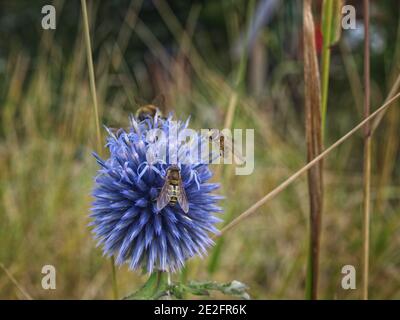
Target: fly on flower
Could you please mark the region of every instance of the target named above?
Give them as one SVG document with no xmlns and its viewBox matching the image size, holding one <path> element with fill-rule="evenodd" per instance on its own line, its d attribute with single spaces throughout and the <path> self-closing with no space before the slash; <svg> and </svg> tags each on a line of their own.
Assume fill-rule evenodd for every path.
<svg viewBox="0 0 400 320">
<path fill-rule="evenodd" d="M 183 186 L 179 167 L 175 165 L 171 165 L 167 170 L 166 179 L 159 196 L 157 199 L 157 206 L 158 210 L 162 210 L 165 206 L 169 204 L 173 206 L 178 202 L 184 212 L 187 213 L 189 210 L 189 206 L 184 187 Z"/>
<path fill-rule="evenodd" d="M 128 263 L 131 269 L 145 268 L 149 272 L 156 270 L 175 272 L 183 267 L 186 260 L 197 255 L 202 257 L 213 243 L 210 234 L 219 233 L 214 224 L 222 221 L 214 215 L 222 211 L 216 204 L 222 197 L 213 193 L 220 185 L 206 182 L 213 176 L 207 164 L 198 160 L 186 161 L 194 144 L 180 143 L 174 146 L 182 157 L 178 157 L 178 163 L 173 162 L 168 155 L 161 157 L 160 147 L 167 143 L 162 138 L 153 143 L 146 137 L 148 132 L 153 129 L 161 130 L 166 138 L 171 130 L 180 132 L 188 127 L 188 122 L 173 121 L 171 116 L 164 119 L 156 116 L 139 121 L 134 117 L 131 118 L 131 127 L 127 130 L 120 129 L 118 136 L 110 132 L 106 143 L 111 155 L 107 160 L 95 155 L 100 168 L 96 177 L 93 193 L 94 199 L 91 216 L 94 235 L 106 256 L 115 256 L 117 264 Z"/>
</svg>

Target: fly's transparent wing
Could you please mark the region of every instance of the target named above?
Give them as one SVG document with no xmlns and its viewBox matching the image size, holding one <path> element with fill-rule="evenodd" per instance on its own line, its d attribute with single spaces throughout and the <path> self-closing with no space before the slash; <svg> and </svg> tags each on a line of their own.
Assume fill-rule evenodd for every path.
<svg viewBox="0 0 400 320">
<path fill-rule="evenodd" d="M 239 164 L 244 164 L 245 162 L 245 160 L 243 156 L 234 146 L 231 139 L 227 138 L 224 137 L 224 152 L 228 152 L 232 153 L 235 159 L 235 162 Z"/>
<path fill-rule="evenodd" d="M 221 145 L 220 143 L 220 139 L 222 135 L 217 131 L 210 130 L 209 133 L 209 139 L 212 145 L 220 150 Z M 219 151 L 219 152 L 221 156 L 221 151 Z"/>
<path fill-rule="evenodd" d="M 178 185 L 179 189 L 177 196 L 178 203 L 179 203 L 183 211 L 186 213 L 189 211 L 189 206 L 185 191 L 181 180 L 180 180 Z"/>
<path fill-rule="evenodd" d="M 171 199 L 171 195 L 169 191 L 169 184 L 167 180 L 166 180 L 157 199 L 157 208 L 159 211 L 163 209 L 166 205 L 167 206 Z"/>
</svg>

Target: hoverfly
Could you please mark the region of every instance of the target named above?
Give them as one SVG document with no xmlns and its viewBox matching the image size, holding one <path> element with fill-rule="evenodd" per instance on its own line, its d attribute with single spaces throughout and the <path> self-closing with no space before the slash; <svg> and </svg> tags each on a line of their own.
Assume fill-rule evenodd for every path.
<svg viewBox="0 0 400 320">
<path fill-rule="evenodd" d="M 219 147 L 220 155 L 223 159 L 225 156 L 225 152 L 229 152 L 229 153 L 233 154 L 236 163 L 241 164 L 245 163 L 245 160 L 240 152 L 235 148 L 231 138 L 230 137 L 226 137 L 223 133 L 218 130 L 215 130 L 209 129 L 209 134 L 208 132 L 210 142 L 217 145 Z"/>
<path fill-rule="evenodd" d="M 169 205 L 174 206 L 178 202 L 184 212 L 187 213 L 189 210 L 189 206 L 185 191 L 183 186 L 181 177 L 180 168 L 176 165 L 171 165 L 167 170 L 165 182 L 157 199 L 157 209 L 160 210 L 169 204 Z"/>
</svg>

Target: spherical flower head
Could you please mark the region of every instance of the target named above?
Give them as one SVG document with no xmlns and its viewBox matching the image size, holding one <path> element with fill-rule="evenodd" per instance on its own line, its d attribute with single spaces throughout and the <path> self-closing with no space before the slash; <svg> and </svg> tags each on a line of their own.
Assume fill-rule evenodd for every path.
<svg viewBox="0 0 400 320">
<path fill-rule="evenodd" d="M 153 117 L 140 122 L 131 116 L 131 127 L 126 131 L 121 129 L 115 134 L 108 129 L 107 145 L 111 155 L 106 161 L 94 154 L 100 167 L 93 192 L 94 199 L 91 216 L 94 235 L 106 256 L 114 256 L 117 264 L 128 263 L 131 269 L 144 268 L 148 273 L 157 270 L 175 272 L 182 268 L 186 260 L 196 255 L 204 256 L 213 242 L 209 235 L 219 232 L 214 225 L 222 220 L 213 215 L 222 211 L 216 204 L 222 197 L 212 193 L 218 188 L 218 184 L 206 182 L 213 176 L 205 161 L 198 161 L 193 155 L 203 140 L 200 138 L 173 144 L 166 137 L 173 131 L 180 133 L 188 128 L 188 122 L 174 121 L 171 116 L 164 120 L 157 114 Z M 186 214 L 178 203 L 172 203 L 159 210 L 156 203 L 162 188 L 166 182 L 166 175 L 173 159 L 165 151 L 175 148 L 178 160 L 175 165 L 179 166 L 182 184 L 190 207 Z M 152 135 L 154 131 L 163 134 L 163 139 Z"/>
</svg>

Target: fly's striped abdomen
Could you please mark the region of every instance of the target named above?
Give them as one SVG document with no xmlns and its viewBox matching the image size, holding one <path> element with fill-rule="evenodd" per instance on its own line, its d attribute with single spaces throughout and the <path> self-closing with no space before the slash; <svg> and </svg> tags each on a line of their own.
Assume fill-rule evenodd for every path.
<svg viewBox="0 0 400 320">
<path fill-rule="evenodd" d="M 170 199 L 170 205 L 174 206 L 178 200 L 178 195 L 180 191 L 179 190 L 178 181 L 174 180 L 171 180 L 170 183 L 169 187 Z"/>
</svg>

